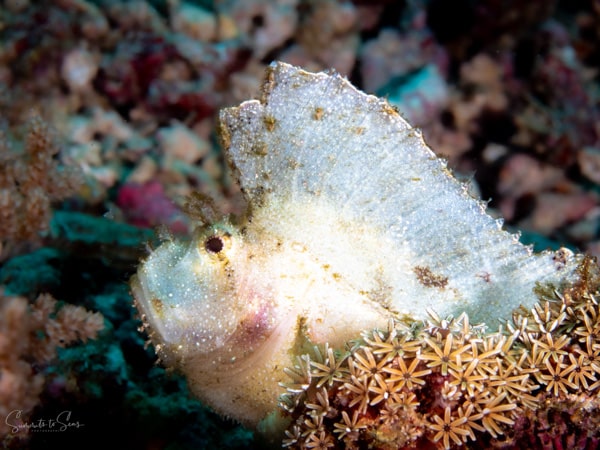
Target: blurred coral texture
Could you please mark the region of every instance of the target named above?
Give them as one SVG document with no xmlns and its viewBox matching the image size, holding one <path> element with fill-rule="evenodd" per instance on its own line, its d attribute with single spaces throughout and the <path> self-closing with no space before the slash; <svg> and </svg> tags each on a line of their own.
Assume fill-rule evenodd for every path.
<svg viewBox="0 0 600 450">
<path fill-rule="evenodd" d="M 242 211 L 240 193 L 227 170 L 215 135 L 217 110 L 257 96 L 265 67 L 276 59 L 314 70 L 337 70 L 366 92 L 386 97 L 412 123 L 423 130 L 427 143 L 462 177 L 473 180 L 474 194 L 490 200 L 490 212 L 504 218 L 507 229 L 522 231 L 522 240 L 538 249 L 565 247 L 600 256 L 600 149 L 598 69 L 600 65 L 600 8 L 598 1 L 391 0 L 51 0 L 4 0 L 0 5 L 0 287 L 0 416 L 22 409 L 24 424 L 66 408 L 87 418 L 85 435 L 53 433 L 12 433 L 0 417 L 0 430 L 6 446 L 39 448 L 85 442 L 108 443 L 100 414 L 108 410 L 132 440 L 123 442 L 133 448 L 166 448 L 168 442 L 180 448 L 247 448 L 253 445 L 252 434 L 209 413 L 188 399 L 184 383 L 159 369 L 139 333 L 126 282 L 160 226 L 168 233 L 185 234 L 193 227 L 181 208 L 192 191 L 210 197 L 224 214 Z M 223 433 L 204 433 L 208 429 L 220 429 Z"/>
<path fill-rule="evenodd" d="M 56 310 L 58 302 L 48 294 L 40 294 L 30 307 L 26 298 L 6 296 L 0 293 L 2 304 L 0 320 L 0 415 L 6 419 L 13 410 L 22 413 L 12 421 L 3 420 L 0 424 L 0 437 L 6 437 L 13 426 L 20 427 L 29 417 L 29 413 L 38 402 L 44 383 L 44 376 L 39 368 L 52 363 L 56 356 L 58 347 L 64 347 L 72 343 L 96 338 L 98 332 L 103 329 L 103 316 L 99 313 L 92 313 L 79 306 L 65 305 Z"/>
</svg>

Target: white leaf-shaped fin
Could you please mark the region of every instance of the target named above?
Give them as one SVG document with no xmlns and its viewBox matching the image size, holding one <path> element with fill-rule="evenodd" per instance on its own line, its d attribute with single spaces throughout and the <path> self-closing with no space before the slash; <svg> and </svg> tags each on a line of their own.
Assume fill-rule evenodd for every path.
<svg viewBox="0 0 600 450">
<path fill-rule="evenodd" d="M 485 213 L 483 203 L 471 197 L 465 188 L 450 174 L 445 165 L 425 144 L 419 131 L 413 128 L 385 101 L 360 92 L 341 76 L 323 73 L 313 74 L 283 63 L 274 63 L 268 71 L 261 100 L 249 101 L 221 113 L 221 133 L 228 157 L 246 197 L 251 212 L 270 204 L 326 204 L 335 206 L 335 213 L 347 223 L 365 224 L 378 230 L 384 250 L 372 249 L 378 255 L 373 263 L 383 267 L 380 276 L 396 311 L 418 317 L 424 317 L 425 307 L 430 306 L 440 314 L 470 312 L 472 322 L 504 317 L 521 304 L 532 305 L 536 299 L 532 290 L 536 282 L 558 282 L 574 274 L 577 258 L 570 258 L 565 265 L 556 265 L 551 253 L 534 255 L 511 235 L 500 229 L 499 224 Z M 352 278 L 361 276 L 350 272 L 342 275 Z M 308 249 L 319 254 L 319 247 Z"/>
</svg>

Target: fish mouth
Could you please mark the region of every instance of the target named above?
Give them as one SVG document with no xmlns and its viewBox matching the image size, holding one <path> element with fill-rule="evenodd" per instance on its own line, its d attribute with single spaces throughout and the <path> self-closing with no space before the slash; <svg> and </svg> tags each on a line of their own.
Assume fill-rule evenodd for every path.
<svg viewBox="0 0 600 450">
<path fill-rule="evenodd" d="M 160 300 L 156 299 L 154 303 L 148 300 L 148 290 L 143 287 L 147 283 L 143 283 L 140 279 L 141 274 L 139 273 L 132 276 L 130 280 L 130 286 L 133 299 L 133 303 L 138 313 L 142 324 L 140 328 L 140 332 L 145 332 L 156 347 L 158 341 L 164 338 L 164 332 L 161 332 L 160 321 L 156 319 L 158 318 L 157 310 L 151 306 L 151 303 L 159 304 Z"/>
<path fill-rule="evenodd" d="M 222 384 L 228 378 L 234 379 L 241 373 L 265 358 L 269 359 L 270 352 L 275 348 L 279 348 L 279 341 L 283 339 L 287 330 L 294 325 L 294 321 L 287 321 L 283 323 L 272 324 L 269 319 L 272 309 L 268 306 L 263 306 L 258 311 L 254 311 L 243 319 L 233 333 L 225 339 L 223 343 L 215 348 L 210 345 L 200 352 L 201 347 L 194 346 L 194 359 L 199 358 L 215 361 L 220 361 L 224 368 L 228 368 L 221 373 Z M 173 319 L 168 318 L 168 311 L 164 310 L 169 307 L 150 292 L 144 272 L 140 271 L 132 276 L 130 280 L 130 285 L 134 306 L 137 310 L 142 324 L 139 330 L 148 336 L 148 343 L 153 345 L 161 363 L 171 366 L 180 364 L 192 356 L 184 353 L 190 350 L 189 330 L 185 330 L 183 326 L 179 330 Z M 192 333 L 195 341 L 201 341 L 203 336 L 195 331 Z M 227 353 L 228 358 L 215 357 Z"/>
<path fill-rule="evenodd" d="M 173 364 L 182 339 L 181 332 L 177 333 L 177 330 L 173 326 L 173 322 L 165 318 L 165 305 L 159 298 L 151 294 L 145 276 L 141 271 L 131 277 L 130 282 L 131 293 L 133 298 L 133 304 L 137 311 L 142 324 L 139 328 L 139 331 L 145 333 L 148 338 L 145 345 L 152 344 L 160 361 L 169 364 Z"/>
</svg>

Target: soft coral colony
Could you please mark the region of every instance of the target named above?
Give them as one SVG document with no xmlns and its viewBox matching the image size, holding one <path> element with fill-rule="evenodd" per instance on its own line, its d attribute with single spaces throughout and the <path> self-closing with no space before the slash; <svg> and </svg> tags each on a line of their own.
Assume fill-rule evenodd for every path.
<svg viewBox="0 0 600 450">
<path fill-rule="evenodd" d="M 15 295 L 5 286 L 0 286 L 0 415 L 3 419 L 0 425 L 0 440 L 4 446 L 23 446 L 29 437 L 28 423 L 33 410 L 40 405 L 40 398 L 52 383 L 52 376 L 47 376 L 58 355 L 58 350 L 80 341 L 95 339 L 104 326 L 104 318 L 101 313 L 89 311 L 82 306 L 60 303 L 49 293 L 33 294 L 30 302 L 25 296 Z M 0 262 L 26 249 L 36 248 L 41 245 L 43 233 L 48 230 L 52 214 L 52 203 L 70 196 L 80 182 L 79 174 L 70 168 L 58 164 L 54 158 L 61 150 L 50 127 L 40 118 L 34 115 L 26 125 L 25 138 L 21 141 L 12 136 L 9 130 L 0 130 Z M 2 282 L 10 285 L 9 265 L 4 266 L 5 271 L 1 275 Z M 26 290 L 37 291 L 35 283 L 29 283 Z M 19 284 L 13 279 L 13 288 Z M 32 269 L 20 267 L 20 271 Z M 44 272 L 38 265 L 37 271 Z"/>
<path fill-rule="evenodd" d="M 286 393 L 282 395 L 280 405 L 292 419 L 283 443 L 285 447 L 302 449 L 365 448 L 387 449 L 430 448 L 433 444 L 439 448 L 597 448 L 599 443 L 600 403 L 598 396 L 600 389 L 600 272 L 595 261 L 587 257 L 580 267 L 580 280 L 572 285 L 539 287 L 537 294 L 540 300 L 530 311 L 522 308 L 496 332 L 490 332 L 482 325 L 471 324 L 467 315 L 443 318 L 430 310 L 428 321 L 408 322 L 392 318 L 387 329 L 364 332 L 361 338 L 348 343 L 346 349 L 334 349 L 326 345 L 314 348 L 311 352 L 299 357 L 294 368 L 285 370 L 291 380 L 285 383 Z"/>
<path fill-rule="evenodd" d="M 57 300 L 48 294 L 40 294 L 31 305 L 25 297 L 6 295 L 0 288 L 0 300 L 2 304 L 0 311 L 0 415 L 4 418 L 0 425 L 0 441 L 9 447 L 23 445 L 28 437 L 30 415 L 32 411 L 40 402 L 40 396 L 49 383 L 44 370 L 56 360 L 59 347 L 63 348 L 79 341 L 85 342 L 89 339 L 95 339 L 104 326 L 104 318 L 99 312 L 93 313 L 80 306 L 69 304 L 59 306 Z"/>
</svg>

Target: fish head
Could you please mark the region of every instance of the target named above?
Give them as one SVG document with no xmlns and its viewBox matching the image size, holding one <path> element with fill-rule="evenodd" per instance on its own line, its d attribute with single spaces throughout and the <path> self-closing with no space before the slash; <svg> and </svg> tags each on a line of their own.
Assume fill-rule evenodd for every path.
<svg viewBox="0 0 600 450">
<path fill-rule="evenodd" d="M 240 260 L 245 260 L 245 248 L 242 236 L 228 222 L 219 224 L 197 227 L 189 241 L 169 240 L 161 244 L 141 265 L 131 281 L 132 292 L 145 329 L 154 345 L 161 360 L 168 364 L 179 364 L 181 359 L 194 355 L 204 355 L 242 348 L 236 342 L 242 334 L 250 342 L 252 338 L 246 330 L 251 327 L 256 335 L 266 331 L 268 308 L 253 301 L 252 288 L 246 283 L 239 284 Z M 252 347 L 245 345 L 246 352 Z"/>
<path fill-rule="evenodd" d="M 289 269 L 282 261 L 282 254 L 273 256 L 279 242 L 273 239 L 257 240 L 248 234 L 249 222 L 240 221 L 235 226 L 227 222 L 197 227 L 189 240 L 168 239 L 156 248 L 140 265 L 130 284 L 135 304 L 143 324 L 143 329 L 151 342 L 162 365 L 185 376 L 190 390 L 197 398 L 217 412 L 251 427 L 257 427 L 264 419 L 273 430 L 279 430 L 281 424 L 277 410 L 278 398 L 282 391 L 280 384 L 286 377 L 283 368 L 292 365 L 297 346 L 305 345 L 302 339 L 296 344 L 297 336 L 302 337 L 305 328 L 296 307 L 300 302 L 281 301 L 279 276 Z"/>
</svg>

